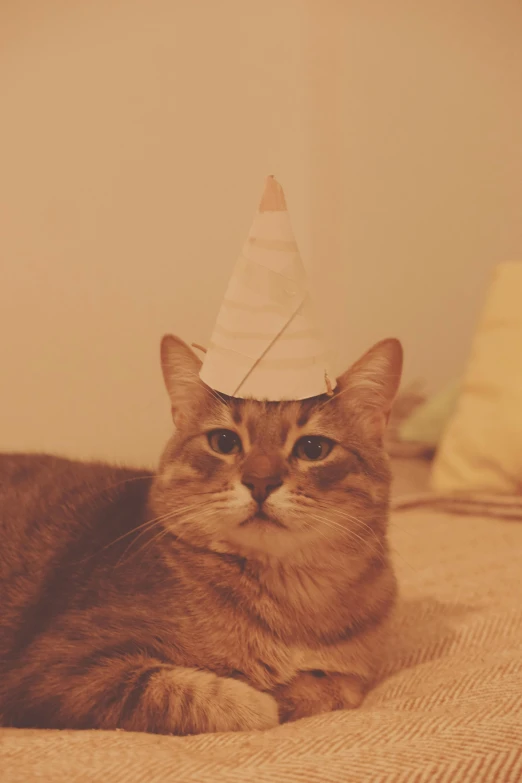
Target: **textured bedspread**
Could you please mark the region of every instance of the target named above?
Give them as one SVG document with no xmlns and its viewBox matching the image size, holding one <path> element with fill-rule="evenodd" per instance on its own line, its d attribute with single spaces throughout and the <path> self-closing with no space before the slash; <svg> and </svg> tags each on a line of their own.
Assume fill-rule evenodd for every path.
<svg viewBox="0 0 522 783">
<path fill-rule="evenodd" d="M 469 516 L 459 517 L 423 508 L 394 514 L 391 537 L 403 593 L 397 620 L 397 641 L 388 652 L 387 677 L 369 696 L 361 710 L 329 714 L 278 727 L 265 733 L 214 735 L 179 738 L 117 732 L 73 732 L 0 730 L 0 782 L 7 783 L 105 781 L 109 783 L 185 783 L 245 783 L 249 781 L 288 783 L 426 782 L 495 781 L 518 783 L 522 780 L 522 523 Z M 396 492 L 420 490 L 425 477 L 425 466 L 407 461 L 397 466 Z"/>
</svg>

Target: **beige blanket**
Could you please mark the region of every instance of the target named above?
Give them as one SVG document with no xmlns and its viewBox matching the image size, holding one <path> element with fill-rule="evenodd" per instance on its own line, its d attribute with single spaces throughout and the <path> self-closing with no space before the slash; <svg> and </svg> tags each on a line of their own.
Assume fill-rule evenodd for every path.
<svg viewBox="0 0 522 783">
<path fill-rule="evenodd" d="M 355 783 L 359 781 L 401 783 L 472 783 L 489 782 L 518 783 L 522 780 L 522 523 L 474 516 L 456 516 L 424 508 L 394 514 L 391 537 L 402 588 L 402 603 L 398 619 L 398 642 L 388 651 L 387 678 L 372 692 L 361 709 L 324 715 L 279 727 L 265 733 L 217 735 L 177 738 L 119 732 L 72 732 L 0 730 L 0 782 L 7 783 L 103 781 L 109 783 L 247 783 Z M 397 493 L 422 491 L 427 467 L 409 460 L 398 467 Z"/>
</svg>

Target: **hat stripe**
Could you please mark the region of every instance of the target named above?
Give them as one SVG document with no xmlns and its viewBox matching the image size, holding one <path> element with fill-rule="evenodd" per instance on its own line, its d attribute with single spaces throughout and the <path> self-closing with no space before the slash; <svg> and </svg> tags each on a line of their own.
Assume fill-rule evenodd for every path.
<svg viewBox="0 0 522 783">
<path fill-rule="evenodd" d="M 235 339 L 239 340 L 243 339 L 262 340 L 266 340 L 271 339 L 273 332 L 247 332 L 243 331 L 240 333 L 234 330 L 225 328 L 221 325 L 216 325 L 214 331 L 214 336 L 217 335 L 230 339 Z M 320 339 L 318 331 L 312 328 L 290 332 L 285 331 L 282 336 L 282 339 Z"/>
<path fill-rule="evenodd" d="M 300 369 L 308 367 L 320 365 L 325 372 L 327 360 L 324 353 L 319 354 L 305 357 L 274 359 L 263 358 L 263 366 L 270 370 L 283 371 L 290 369 Z M 234 363 L 243 364 L 249 359 L 244 354 L 222 346 L 211 341 L 209 346 L 216 352 L 231 359 Z"/>
<path fill-rule="evenodd" d="M 257 237 L 250 237 L 246 240 L 248 245 L 254 245 L 254 246 L 264 250 L 278 251 L 292 253 L 298 253 L 298 247 L 295 241 L 291 241 L 276 239 L 268 239 Z"/>
</svg>

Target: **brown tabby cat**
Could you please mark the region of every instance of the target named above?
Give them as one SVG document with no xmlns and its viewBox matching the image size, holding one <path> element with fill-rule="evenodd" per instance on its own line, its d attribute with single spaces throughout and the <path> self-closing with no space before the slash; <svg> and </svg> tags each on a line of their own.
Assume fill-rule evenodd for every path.
<svg viewBox="0 0 522 783">
<path fill-rule="evenodd" d="M 175 426 L 156 475 L 48 456 L 6 455 L 0 458 L 0 725 L 20 727 L 99 728 L 181 734 L 270 728 L 281 721 L 359 705 L 375 675 L 377 663 L 386 653 L 386 623 L 395 601 L 396 583 L 389 560 L 386 533 L 390 477 L 382 436 L 400 377 L 403 350 L 397 340 L 381 341 L 340 378 L 334 396 L 276 403 L 228 398 L 211 390 L 198 379 L 200 361 L 179 338 L 164 337 L 160 354 Z"/>
</svg>

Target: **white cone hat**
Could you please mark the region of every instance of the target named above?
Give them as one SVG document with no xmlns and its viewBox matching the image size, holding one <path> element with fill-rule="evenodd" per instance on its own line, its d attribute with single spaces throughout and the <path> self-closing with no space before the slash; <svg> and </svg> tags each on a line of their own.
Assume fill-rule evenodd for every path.
<svg viewBox="0 0 522 783">
<path fill-rule="evenodd" d="M 200 373 L 201 379 L 211 388 L 233 397 L 275 401 L 290 399 L 303 399 L 331 392 L 331 380 L 326 351 L 316 324 L 308 290 L 306 276 L 293 233 L 282 187 L 273 177 L 268 177 L 263 195 L 249 235 L 230 279 Z"/>
</svg>

